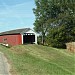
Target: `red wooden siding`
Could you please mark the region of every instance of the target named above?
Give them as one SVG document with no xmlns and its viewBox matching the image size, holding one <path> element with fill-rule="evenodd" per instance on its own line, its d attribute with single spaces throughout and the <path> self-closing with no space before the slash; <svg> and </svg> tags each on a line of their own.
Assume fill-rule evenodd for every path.
<svg viewBox="0 0 75 75">
<path fill-rule="evenodd" d="M 0 43 L 3 43 L 8 44 L 13 46 L 17 45 L 22 44 L 22 38 L 20 34 L 15 34 L 17 35 L 12 34 L 14 35 L 6 35 L 0 36 Z"/>
</svg>

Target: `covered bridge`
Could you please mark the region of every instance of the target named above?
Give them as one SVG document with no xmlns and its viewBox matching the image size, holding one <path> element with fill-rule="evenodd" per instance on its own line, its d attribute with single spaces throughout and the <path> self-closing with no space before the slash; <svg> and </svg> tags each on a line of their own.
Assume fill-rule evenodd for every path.
<svg viewBox="0 0 75 75">
<path fill-rule="evenodd" d="M 24 28 L 22 29 L 18 29 L 4 32 L 0 33 L 0 43 L 11 45 L 13 46 L 27 43 L 33 43 L 37 44 L 37 35 L 32 29 L 28 28 Z"/>
</svg>

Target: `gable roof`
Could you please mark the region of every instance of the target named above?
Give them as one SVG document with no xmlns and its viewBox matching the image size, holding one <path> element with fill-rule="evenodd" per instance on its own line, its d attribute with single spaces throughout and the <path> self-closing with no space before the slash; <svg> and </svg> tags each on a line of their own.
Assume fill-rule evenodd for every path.
<svg viewBox="0 0 75 75">
<path fill-rule="evenodd" d="M 22 29 L 17 29 L 4 32 L 1 32 L 0 35 L 4 35 L 11 34 L 21 34 L 23 32 L 27 32 L 32 29 L 28 28 L 24 28 Z"/>
</svg>

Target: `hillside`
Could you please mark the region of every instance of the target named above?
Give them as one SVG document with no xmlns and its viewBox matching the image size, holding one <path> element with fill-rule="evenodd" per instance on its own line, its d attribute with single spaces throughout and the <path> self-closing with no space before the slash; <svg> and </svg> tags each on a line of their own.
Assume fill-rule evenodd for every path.
<svg viewBox="0 0 75 75">
<path fill-rule="evenodd" d="M 50 47 L 39 45 L 33 45 L 29 44 L 31 45 L 23 45 L 15 46 L 10 48 L 6 48 L 6 47 L 0 45 L 0 52 L 1 50 L 4 54 L 5 52 L 5 54 L 11 63 L 12 65 L 12 69 L 16 69 L 15 70 L 17 74 L 18 75 L 74 75 L 75 73 L 75 55 L 72 53 L 71 53 L 64 49 L 58 49 Z M 13 71 L 13 75 L 15 75 L 14 73 Z"/>
</svg>

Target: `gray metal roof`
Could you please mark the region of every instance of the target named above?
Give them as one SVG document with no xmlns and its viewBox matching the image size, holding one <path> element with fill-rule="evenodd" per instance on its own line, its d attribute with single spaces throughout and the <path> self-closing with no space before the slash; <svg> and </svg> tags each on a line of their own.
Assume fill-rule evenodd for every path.
<svg viewBox="0 0 75 75">
<path fill-rule="evenodd" d="M 0 35 L 4 35 L 11 34 L 21 34 L 23 32 L 27 32 L 32 29 L 28 28 L 24 28 L 22 29 L 17 29 L 4 32 L 1 32 Z"/>
</svg>

